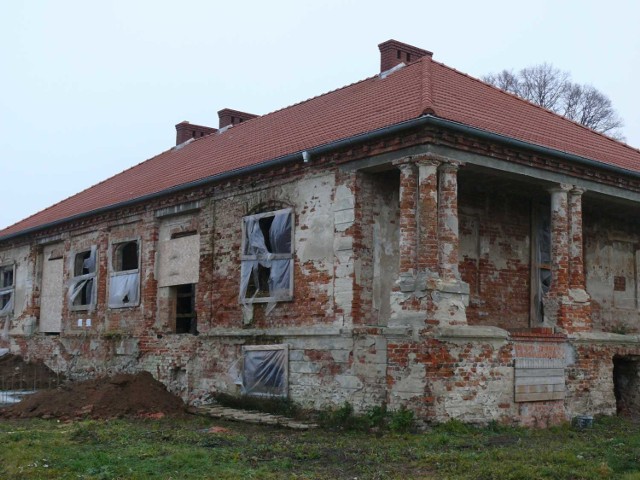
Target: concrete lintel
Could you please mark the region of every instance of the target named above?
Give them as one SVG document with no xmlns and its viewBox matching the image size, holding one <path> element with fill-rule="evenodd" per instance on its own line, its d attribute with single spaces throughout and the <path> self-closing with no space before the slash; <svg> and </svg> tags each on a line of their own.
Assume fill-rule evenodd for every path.
<svg viewBox="0 0 640 480">
<path fill-rule="evenodd" d="M 158 218 L 175 215 L 184 214 L 200 210 L 202 207 L 203 201 L 191 201 L 172 206 L 159 209 L 155 211 L 156 218 Z"/>
<path fill-rule="evenodd" d="M 447 156 L 463 162 L 467 164 L 480 166 L 492 169 L 525 176 L 557 184 L 570 184 L 585 189 L 590 192 L 594 192 L 609 196 L 620 198 L 634 202 L 640 203 L 640 193 L 638 193 L 621 188 L 602 184 L 597 182 L 576 177 L 503 160 L 479 154 L 462 151 L 450 147 L 434 145 L 426 145 L 426 153 L 432 153 L 438 155 Z"/>
<path fill-rule="evenodd" d="M 341 171 L 347 172 L 366 169 L 378 167 L 386 164 L 391 165 L 393 161 L 409 156 L 423 155 L 429 152 L 428 145 L 419 145 L 377 155 L 345 164 L 340 166 Z"/>
<path fill-rule="evenodd" d="M 579 333 L 574 333 L 568 336 L 569 342 L 580 343 L 595 343 L 618 344 L 640 344 L 640 335 L 627 335 L 608 332 L 577 332 Z"/>
<path fill-rule="evenodd" d="M 435 338 L 443 340 L 481 340 L 495 340 L 506 341 L 510 334 L 505 330 L 498 327 L 488 326 L 469 326 L 459 325 L 457 326 L 453 326 L 439 327 L 436 333 Z"/>
<path fill-rule="evenodd" d="M 66 233 L 61 233 L 44 237 L 41 237 L 36 240 L 37 245 L 43 246 L 47 244 L 61 242 L 69 238 L 69 232 L 64 232 Z"/>
</svg>

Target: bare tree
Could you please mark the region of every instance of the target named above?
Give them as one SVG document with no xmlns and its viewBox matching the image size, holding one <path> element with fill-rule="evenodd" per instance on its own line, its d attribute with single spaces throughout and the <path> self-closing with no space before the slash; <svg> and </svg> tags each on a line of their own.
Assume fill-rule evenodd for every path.
<svg viewBox="0 0 640 480">
<path fill-rule="evenodd" d="M 484 81 L 584 125 L 594 130 L 620 140 L 624 139 L 621 130 L 623 123 L 613 108 L 610 99 L 592 86 L 573 83 L 569 73 L 560 70 L 547 63 L 525 68 L 516 73 L 511 70 L 504 70 L 496 74 L 490 74 L 483 77 Z"/>
</svg>

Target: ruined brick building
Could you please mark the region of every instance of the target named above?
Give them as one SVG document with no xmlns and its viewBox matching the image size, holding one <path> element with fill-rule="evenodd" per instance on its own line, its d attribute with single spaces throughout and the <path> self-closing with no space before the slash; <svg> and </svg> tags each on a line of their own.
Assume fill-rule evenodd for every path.
<svg viewBox="0 0 640 480">
<path fill-rule="evenodd" d="M 204 402 L 215 392 L 286 396 L 308 406 L 320 407 L 350 402 L 359 410 L 386 402 L 391 410 L 407 405 L 423 420 L 503 421 L 545 425 L 579 414 L 606 413 L 639 407 L 640 152 L 432 60 L 432 53 L 391 40 L 380 45 L 381 74 L 261 117 L 227 109 L 220 111 L 219 129 L 179 122 L 176 147 L 0 231 L 0 346 L 80 378 L 112 372 L 147 370 L 190 403 Z"/>
</svg>

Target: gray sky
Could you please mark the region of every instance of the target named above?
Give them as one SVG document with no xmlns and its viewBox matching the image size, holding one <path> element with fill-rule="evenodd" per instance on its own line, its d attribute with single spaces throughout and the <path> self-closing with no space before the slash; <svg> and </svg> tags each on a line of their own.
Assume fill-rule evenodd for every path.
<svg viewBox="0 0 640 480">
<path fill-rule="evenodd" d="M 591 84 L 609 96 L 625 123 L 623 131 L 629 144 L 640 148 L 640 98 L 637 87 L 640 76 L 640 2 L 632 0 L 589 1 L 426 1 L 238 1 L 105 1 L 27 0 L 4 3 L 0 9 L 0 168 L 3 189 L 0 228 L 11 224 L 175 145 L 175 124 L 183 120 L 217 127 L 217 110 L 227 107 L 261 115 L 375 74 L 379 67 L 378 43 L 393 38 L 434 52 L 434 59 L 474 76 L 509 68 L 517 69 L 545 61 L 571 73 L 574 82 Z"/>
</svg>

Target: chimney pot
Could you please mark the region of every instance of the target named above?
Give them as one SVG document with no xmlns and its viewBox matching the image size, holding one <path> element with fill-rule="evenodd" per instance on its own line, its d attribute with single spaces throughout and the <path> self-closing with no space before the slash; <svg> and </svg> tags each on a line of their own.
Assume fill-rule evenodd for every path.
<svg viewBox="0 0 640 480">
<path fill-rule="evenodd" d="M 217 129 L 210 127 L 199 125 L 191 124 L 187 121 L 183 121 L 175 125 L 176 131 L 176 145 L 179 145 L 187 140 L 199 138 L 208 135 L 217 131 Z"/>
<path fill-rule="evenodd" d="M 402 63 L 408 63 L 416 60 L 424 56 L 432 57 L 432 52 L 425 50 L 392 39 L 378 45 L 381 56 L 381 72 L 385 72 Z"/>
<path fill-rule="evenodd" d="M 218 111 L 219 121 L 219 129 L 238 124 L 250 119 L 258 117 L 258 115 L 248 113 L 230 109 L 226 108 Z"/>
</svg>

